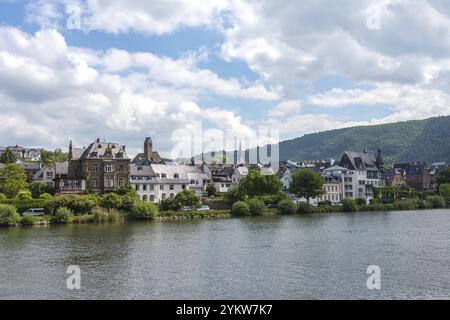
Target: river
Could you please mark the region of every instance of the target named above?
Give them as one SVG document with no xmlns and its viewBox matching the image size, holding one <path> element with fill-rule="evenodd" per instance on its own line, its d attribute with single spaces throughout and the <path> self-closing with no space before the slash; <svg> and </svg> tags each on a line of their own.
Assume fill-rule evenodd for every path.
<svg viewBox="0 0 450 320">
<path fill-rule="evenodd" d="M 311 216 L 275 216 L 166 222 L 143 222 L 103 225 L 79 225 L 0 228 L 0 299 L 433 299 L 450 298 L 450 210 L 315 215 Z M 81 290 L 66 288 L 67 267 L 75 264 L 81 269 Z M 369 265 L 377 265 L 380 269 L 381 288 L 369 290 L 366 283 L 369 276 L 366 272 Z"/>
</svg>

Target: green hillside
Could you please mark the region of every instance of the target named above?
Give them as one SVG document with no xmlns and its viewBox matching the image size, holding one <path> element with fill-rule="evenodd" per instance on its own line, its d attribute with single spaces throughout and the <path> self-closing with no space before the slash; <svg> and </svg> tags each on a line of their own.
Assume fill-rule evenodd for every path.
<svg viewBox="0 0 450 320">
<path fill-rule="evenodd" d="M 450 116 L 419 120 L 372 126 L 353 127 L 310 134 L 291 140 L 280 142 L 280 159 L 285 160 L 289 159 L 298 161 L 302 160 L 325 159 L 332 158 L 339 159 L 345 150 L 362 151 L 365 147 L 370 151 L 375 151 L 380 143 L 386 163 L 405 161 L 425 161 L 429 163 L 437 161 L 445 161 L 450 162 Z"/>
</svg>

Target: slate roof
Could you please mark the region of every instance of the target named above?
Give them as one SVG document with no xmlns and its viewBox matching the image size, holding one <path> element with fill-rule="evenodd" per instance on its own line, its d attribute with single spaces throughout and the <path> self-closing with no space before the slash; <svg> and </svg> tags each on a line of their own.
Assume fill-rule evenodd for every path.
<svg viewBox="0 0 450 320">
<path fill-rule="evenodd" d="M 155 163 L 148 159 L 147 158 L 145 154 L 146 153 L 140 153 L 136 155 L 131 162 L 132 164 L 139 165 L 148 165 L 154 163 Z M 156 158 L 160 158 L 160 156 L 158 152 L 157 151 L 153 151 L 152 153 L 152 157 L 158 159 Z"/>
<path fill-rule="evenodd" d="M 108 158 L 110 152 L 112 158 L 117 159 L 129 159 L 129 158 L 125 151 L 125 146 L 121 145 L 117 143 L 107 142 L 101 142 L 98 140 L 90 144 L 88 148 L 84 149 L 84 150 L 78 159 L 99 159 Z M 73 148 L 72 151 L 73 154 Z"/>
<path fill-rule="evenodd" d="M 342 158 L 340 165 L 344 167 L 343 159 L 344 161 L 345 156 L 347 156 L 349 160 L 351 165 L 350 165 L 349 169 L 354 170 L 379 170 L 378 166 L 377 165 L 377 158 L 374 154 L 366 152 L 360 152 L 346 151 L 343 157 Z"/>
</svg>

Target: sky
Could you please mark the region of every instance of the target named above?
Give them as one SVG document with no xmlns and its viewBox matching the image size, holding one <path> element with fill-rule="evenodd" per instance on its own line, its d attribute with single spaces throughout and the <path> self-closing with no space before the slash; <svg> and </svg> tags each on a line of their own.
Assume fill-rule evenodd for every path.
<svg viewBox="0 0 450 320">
<path fill-rule="evenodd" d="M 264 136 L 265 129 L 273 131 L 270 141 L 294 138 L 309 133 L 351 126 L 388 123 L 450 114 L 450 3 L 446 0 L 288 0 L 274 1 L 211 0 L 207 1 L 185 0 L 120 1 L 116 0 L 44 0 L 28 1 L 0 0 L 0 146 L 15 145 L 66 149 L 71 139 L 74 146 L 86 146 L 98 139 L 124 144 L 131 155 L 142 151 L 145 137 L 151 136 L 156 149 L 166 156 L 172 155 L 179 146 L 188 144 L 187 137 L 200 138 L 206 149 L 215 149 L 217 137 L 227 136 L 246 137 Z M 249 139 L 248 146 L 265 140 Z"/>
</svg>

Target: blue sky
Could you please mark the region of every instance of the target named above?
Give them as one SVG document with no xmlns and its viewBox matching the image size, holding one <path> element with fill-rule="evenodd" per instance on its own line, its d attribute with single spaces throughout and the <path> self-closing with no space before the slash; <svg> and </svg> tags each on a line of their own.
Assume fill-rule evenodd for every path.
<svg viewBox="0 0 450 320">
<path fill-rule="evenodd" d="M 145 136 L 150 135 L 162 153 L 168 155 L 199 120 L 212 137 L 226 130 L 239 137 L 253 136 L 259 127 L 269 127 L 279 133 L 281 139 L 293 138 L 308 133 L 356 125 L 368 125 L 424 118 L 450 114 L 447 80 L 450 68 L 448 32 L 450 28 L 449 7 L 444 1 L 430 0 L 345 1 L 338 4 L 327 1 L 257 1 L 215 0 L 206 2 L 181 0 L 163 1 L 47 0 L 26 1 L 0 0 L 0 97 L 3 102 L 0 108 L 0 145 L 24 144 L 28 146 L 65 147 L 71 138 L 77 145 L 86 145 L 98 137 L 127 144 L 131 153 L 139 152 Z M 68 22 L 77 22 L 75 28 L 70 28 Z M 423 37 L 416 37 L 416 30 L 421 30 Z"/>
</svg>

